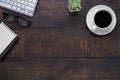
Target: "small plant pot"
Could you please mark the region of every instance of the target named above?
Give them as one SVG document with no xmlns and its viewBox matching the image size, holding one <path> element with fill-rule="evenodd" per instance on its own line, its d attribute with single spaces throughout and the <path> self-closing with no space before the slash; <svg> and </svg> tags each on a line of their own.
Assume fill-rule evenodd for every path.
<svg viewBox="0 0 120 80">
<path fill-rule="evenodd" d="M 82 6 L 81 8 L 81 1 L 79 0 L 69 0 L 68 3 L 68 8 L 71 13 L 73 12 L 77 12 L 81 10 Z"/>
</svg>

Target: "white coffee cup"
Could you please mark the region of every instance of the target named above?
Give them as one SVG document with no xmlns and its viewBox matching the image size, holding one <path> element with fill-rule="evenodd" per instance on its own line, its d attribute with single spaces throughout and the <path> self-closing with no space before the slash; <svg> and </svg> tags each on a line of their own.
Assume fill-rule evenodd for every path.
<svg viewBox="0 0 120 80">
<path fill-rule="evenodd" d="M 117 20 L 116 17 L 115 12 L 109 7 L 105 5 L 98 5 L 90 9 L 86 17 L 86 22 L 89 30 L 95 34 L 100 35 L 104 35 L 108 34 L 113 31 L 116 25 Z M 111 21 L 109 25 L 104 28 L 99 27 L 101 26 L 96 25 L 95 20 L 95 15 L 99 12 L 101 11 L 104 11 L 110 14 L 111 18 Z"/>
</svg>

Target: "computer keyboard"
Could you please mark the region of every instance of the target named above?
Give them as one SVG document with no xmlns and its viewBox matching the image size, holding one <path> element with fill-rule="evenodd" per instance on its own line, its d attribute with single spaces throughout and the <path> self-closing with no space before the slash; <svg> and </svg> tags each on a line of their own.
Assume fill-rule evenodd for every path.
<svg viewBox="0 0 120 80">
<path fill-rule="evenodd" d="M 0 7 L 5 8 L 12 11 L 23 14 L 23 15 L 27 15 L 28 16 L 33 17 L 35 10 L 38 0 L 0 0 Z"/>
</svg>

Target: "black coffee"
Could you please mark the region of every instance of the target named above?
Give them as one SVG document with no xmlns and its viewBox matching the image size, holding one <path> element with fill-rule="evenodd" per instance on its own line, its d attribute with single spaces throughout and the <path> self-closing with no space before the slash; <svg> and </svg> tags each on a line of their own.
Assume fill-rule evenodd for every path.
<svg viewBox="0 0 120 80">
<path fill-rule="evenodd" d="M 111 16 L 108 12 L 104 11 L 98 11 L 100 12 L 96 13 L 95 18 L 95 24 L 101 28 L 105 28 L 110 25 L 111 21 L 112 21 L 112 17 Z"/>
</svg>

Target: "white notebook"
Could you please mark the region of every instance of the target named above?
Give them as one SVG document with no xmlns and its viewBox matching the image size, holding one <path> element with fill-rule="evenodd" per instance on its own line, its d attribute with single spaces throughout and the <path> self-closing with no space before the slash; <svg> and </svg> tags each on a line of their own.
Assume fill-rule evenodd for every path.
<svg viewBox="0 0 120 80">
<path fill-rule="evenodd" d="M 15 39 L 16 39 L 17 35 L 17 34 L 12 31 L 6 24 L 2 22 L 1 24 L 0 22 L 0 57 L 2 57 L 3 56 L 5 52 L 8 52 L 5 50 L 8 50 L 8 48 L 11 44 L 11 42 L 12 44 Z"/>
</svg>

